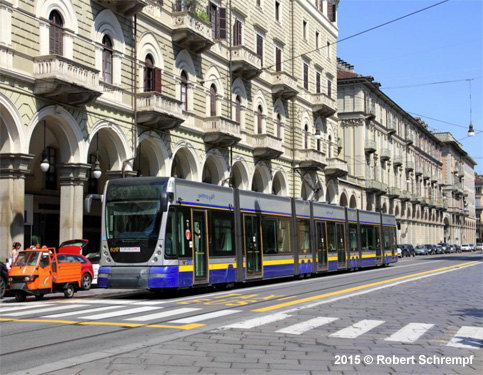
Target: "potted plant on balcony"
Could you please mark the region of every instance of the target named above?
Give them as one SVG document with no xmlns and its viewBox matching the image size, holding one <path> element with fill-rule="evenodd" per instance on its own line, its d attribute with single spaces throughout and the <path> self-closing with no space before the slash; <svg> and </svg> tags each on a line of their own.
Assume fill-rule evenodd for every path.
<svg viewBox="0 0 483 375">
<path fill-rule="evenodd" d="M 175 4 L 174 2 L 175 10 L 179 12 L 187 11 L 193 16 L 210 25 L 210 20 L 207 13 L 200 4 L 200 0 L 176 0 Z"/>
</svg>

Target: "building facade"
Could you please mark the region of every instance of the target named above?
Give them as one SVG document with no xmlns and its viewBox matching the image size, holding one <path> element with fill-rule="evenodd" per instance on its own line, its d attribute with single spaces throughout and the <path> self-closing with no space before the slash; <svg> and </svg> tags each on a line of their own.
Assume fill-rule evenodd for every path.
<svg viewBox="0 0 483 375">
<path fill-rule="evenodd" d="M 74 238 L 86 238 L 98 244 L 100 235 L 100 203 L 88 215 L 82 208 L 86 194 L 101 194 L 108 179 L 141 176 L 172 176 L 269 193 L 339 203 L 339 179 L 348 173 L 346 163 L 338 157 L 340 150 L 337 115 L 337 69 L 335 44 L 337 37 L 337 1 L 311 0 L 231 0 L 173 0 L 96 1 L 84 0 L 0 0 L 0 209 L 1 257 L 5 257 L 12 242 L 55 246 L 61 241 Z"/>
<path fill-rule="evenodd" d="M 448 242 L 459 244 L 465 241 L 470 242 L 474 217 L 474 190 L 469 187 L 472 181 L 471 177 L 463 178 L 473 170 L 475 164 L 450 134 L 432 133 L 421 119 L 413 117 L 395 103 L 379 89 L 380 84 L 374 81 L 373 77 L 362 76 L 354 72 L 354 67 L 339 59 L 338 70 L 338 108 L 339 134 L 342 139 L 341 159 L 347 162 L 348 176 L 340 181 L 340 191 L 350 197 L 350 205 L 358 208 L 390 213 L 395 215 L 400 225 L 397 242 L 417 244 Z"/>
<path fill-rule="evenodd" d="M 483 176 L 478 174 L 475 178 L 475 203 L 476 225 L 476 242 L 479 243 L 483 242 L 483 223 L 482 225 L 483 213 L 482 201 L 483 195 Z"/>
</svg>

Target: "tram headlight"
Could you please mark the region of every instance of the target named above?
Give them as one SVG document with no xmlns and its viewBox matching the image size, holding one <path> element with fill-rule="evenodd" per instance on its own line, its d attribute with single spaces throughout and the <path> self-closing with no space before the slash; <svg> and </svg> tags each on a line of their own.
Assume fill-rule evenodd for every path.
<svg viewBox="0 0 483 375">
<path fill-rule="evenodd" d="M 104 251 L 104 255 L 107 257 L 109 255 L 108 251 Z"/>
<path fill-rule="evenodd" d="M 157 254 L 159 256 L 162 254 L 161 251 L 158 251 Z"/>
<path fill-rule="evenodd" d="M 153 260 L 153 262 L 158 262 L 158 258 L 156 256 Z"/>
</svg>

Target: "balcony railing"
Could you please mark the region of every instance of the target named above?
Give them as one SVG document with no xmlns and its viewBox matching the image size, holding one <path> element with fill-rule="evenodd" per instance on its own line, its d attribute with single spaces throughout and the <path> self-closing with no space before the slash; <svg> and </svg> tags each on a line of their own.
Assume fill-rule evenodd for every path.
<svg viewBox="0 0 483 375">
<path fill-rule="evenodd" d="M 335 114 L 337 110 L 337 105 L 336 101 L 325 94 L 317 93 L 312 95 L 313 112 L 317 113 L 320 117 L 329 117 Z"/>
<path fill-rule="evenodd" d="M 34 90 L 34 94 L 44 96 L 66 104 L 77 105 L 90 103 L 103 93 L 99 83 L 99 71 L 59 55 L 47 55 L 45 56 L 34 57 L 34 79 L 35 77 Z"/>
<path fill-rule="evenodd" d="M 392 198 L 396 198 L 400 196 L 401 194 L 401 190 L 399 188 L 395 187 L 390 187 L 389 186 L 387 195 Z"/>
<path fill-rule="evenodd" d="M 406 166 L 405 170 L 409 172 L 414 171 L 414 162 L 412 161 L 408 161 L 406 162 Z"/>
<path fill-rule="evenodd" d="M 281 139 L 268 134 L 258 134 L 256 135 L 252 135 L 248 137 L 249 144 L 254 148 L 254 157 L 262 159 L 275 159 L 279 157 L 283 152 L 282 141 Z"/>
<path fill-rule="evenodd" d="M 372 153 L 376 152 L 377 148 L 377 145 L 375 141 L 370 139 L 366 139 L 365 142 L 365 153 Z"/>
<path fill-rule="evenodd" d="M 384 161 L 390 160 L 391 156 L 390 150 L 387 148 L 381 148 L 380 151 L 380 159 Z"/>
<path fill-rule="evenodd" d="M 272 72 L 270 73 L 272 81 L 271 83 L 272 85 L 272 94 L 279 96 L 283 99 L 287 100 L 297 95 L 298 91 L 297 90 L 297 79 L 285 72 Z"/>
<path fill-rule="evenodd" d="M 297 149 L 295 155 L 296 160 L 300 161 L 300 166 L 304 168 L 325 168 L 327 164 L 326 156 L 324 152 L 313 149 Z"/>
<path fill-rule="evenodd" d="M 212 34 L 212 29 L 211 25 L 200 18 L 195 11 L 182 8 L 176 7 L 177 2 L 175 2 L 172 17 L 172 29 L 173 27 L 172 38 L 173 42 L 182 47 L 187 49 L 193 53 L 198 54 L 210 49 L 214 42 Z M 203 10 L 198 11 L 203 13 L 207 13 Z"/>
<path fill-rule="evenodd" d="M 348 166 L 346 161 L 338 158 L 332 158 L 328 159 L 328 164 L 326 168 L 325 169 L 325 175 L 329 177 L 336 177 L 338 178 L 347 176 L 348 172 Z"/>
<path fill-rule="evenodd" d="M 154 92 L 137 93 L 137 122 L 144 125 L 154 126 L 159 129 L 166 130 L 177 128 L 182 123 L 185 121 L 185 116 L 182 109 L 182 102 L 178 100 L 168 97 L 160 93 Z"/>
<path fill-rule="evenodd" d="M 402 165 L 403 163 L 403 158 L 404 157 L 397 155 L 393 157 L 393 165 L 394 167 L 398 167 Z"/>
<path fill-rule="evenodd" d="M 232 69 L 233 73 L 241 76 L 245 79 L 250 80 L 256 77 L 261 74 L 262 68 L 262 61 L 260 56 L 246 47 L 241 45 L 232 47 Z"/>
<path fill-rule="evenodd" d="M 147 4 L 147 2 L 143 0 L 95 0 L 100 4 L 108 8 L 109 8 L 115 12 L 119 13 L 126 17 L 134 15 L 140 12 Z"/>
<path fill-rule="evenodd" d="M 205 132 L 204 138 L 204 142 L 215 145 L 219 147 L 226 147 L 233 146 L 241 140 L 241 134 L 240 127 L 239 123 L 230 120 L 222 117 L 209 117 L 204 119 L 203 128 Z"/>
</svg>

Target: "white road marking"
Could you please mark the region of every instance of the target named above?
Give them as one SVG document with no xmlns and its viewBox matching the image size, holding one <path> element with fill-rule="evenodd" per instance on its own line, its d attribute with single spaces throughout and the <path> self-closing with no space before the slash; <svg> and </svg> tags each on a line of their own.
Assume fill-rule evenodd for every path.
<svg viewBox="0 0 483 375">
<path fill-rule="evenodd" d="M 317 317 L 307 321 L 296 324 L 276 331 L 278 333 L 282 333 L 298 335 L 302 334 L 310 330 L 332 322 L 339 319 L 338 318 L 324 317 Z"/>
<path fill-rule="evenodd" d="M 434 326 L 434 324 L 414 323 L 410 323 L 389 337 L 384 340 L 387 341 L 394 341 L 406 343 L 412 343 L 419 339 L 423 334 Z"/>
<path fill-rule="evenodd" d="M 273 314 L 237 323 L 221 327 L 221 329 L 228 329 L 233 328 L 248 329 L 278 321 L 285 319 L 292 316 L 284 313 L 276 313 L 278 314 Z"/>
<path fill-rule="evenodd" d="M 349 338 L 356 338 L 361 335 L 368 332 L 374 328 L 384 323 L 386 321 L 376 320 L 361 320 L 361 321 L 332 334 L 328 337 Z"/>
<path fill-rule="evenodd" d="M 196 316 L 187 318 L 183 318 L 178 320 L 170 321 L 170 323 L 179 323 L 186 324 L 198 322 L 206 320 L 215 318 L 229 315 L 237 313 L 242 312 L 242 310 L 221 310 L 219 311 L 203 314 Z"/>
<path fill-rule="evenodd" d="M 146 321 L 151 320 L 160 319 L 171 316 L 200 310 L 200 308 L 180 308 L 175 310 L 165 311 L 160 313 L 156 313 L 142 316 L 138 316 L 131 318 L 125 319 L 123 320 L 130 321 Z"/>
<path fill-rule="evenodd" d="M 474 327 L 464 326 L 460 328 L 447 345 L 448 346 L 475 349 L 479 349 L 483 348 L 483 327 Z"/>
<path fill-rule="evenodd" d="M 126 309 L 119 311 L 101 314 L 85 316 L 84 317 L 80 317 L 80 319 L 97 320 L 109 318 L 116 317 L 144 312 L 148 311 L 157 310 L 160 308 L 152 307 L 137 307 L 139 308 Z"/>
<path fill-rule="evenodd" d="M 71 312 L 56 314 L 45 316 L 43 317 L 46 318 L 55 318 L 69 316 L 76 315 L 80 315 L 89 313 L 93 313 L 97 312 L 104 311 L 111 309 L 115 309 L 119 307 L 117 306 L 106 306 L 108 307 L 104 307 L 98 308 L 85 310 L 79 311 L 78 310 Z"/>
<path fill-rule="evenodd" d="M 43 308 L 36 310 L 23 311 L 19 312 L 17 311 L 12 313 L 4 314 L 4 316 L 13 316 L 18 317 L 32 314 L 36 314 L 53 311 L 63 310 L 76 308 L 81 307 L 85 307 L 85 305 L 81 305 L 73 306 L 61 305 L 63 306 L 56 306 Z"/>
<path fill-rule="evenodd" d="M 11 311 L 18 311 L 36 308 L 48 306 L 50 306 L 51 305 L 41 304 L 29 304 L 27 305 L 23 304 L 23 306 L 9 307 L 4 307 L 6 308 L 1 307 L 0 310 L 0 314 L 3 314 L 4 312 Z"/>
</svg>

